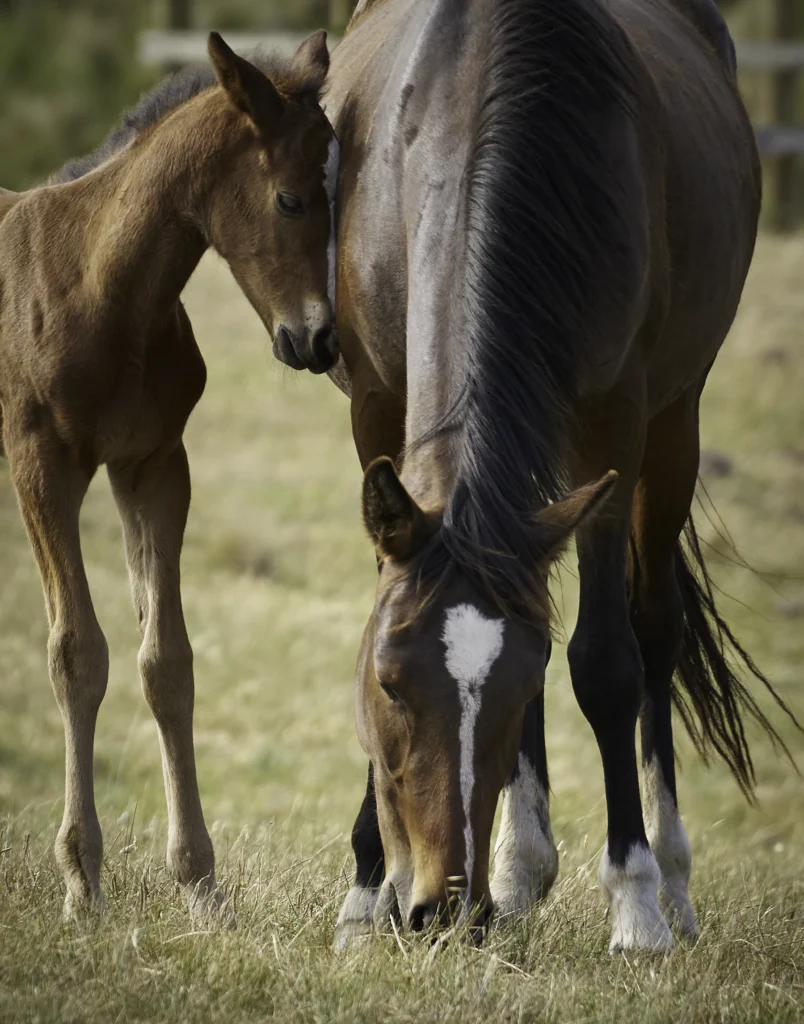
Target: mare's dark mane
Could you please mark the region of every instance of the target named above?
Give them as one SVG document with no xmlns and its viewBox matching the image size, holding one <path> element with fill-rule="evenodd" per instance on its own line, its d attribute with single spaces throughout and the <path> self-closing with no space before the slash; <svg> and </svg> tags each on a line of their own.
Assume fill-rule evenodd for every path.
<svg viewBox="0 0 804 1024">
<path fill-rule="evenodd" d="M 542 574 L 536 570 L 544 558 L 544 541 L 532 527 L 533 512 L 566 494 L 565 439 L 584 364 L 585 346 L 594 342 L 595 326 L 613 283 L 605 273 L 608 257 L 622 234 L 614 199 L 618 186 L 600 139 L 613 110 L 633 110 L 633 53 L 623 33 L 596 0 L 499 0 L 492 12 L 484 91 L 475 141 L 467 173 L 467 228 L 463 303 L 466 378 L 460 402 L 428 437 L 443 430 L 457 431 L 460 456 L 457 484 L 445 513 L 442 529 L 423 557 L 422 574 L 432 580 L 452 565 L 476 580 L 505 614 L 530 620 L 547 602 Z"/>
<path fill-rule="evenodd" d="M 130 144 L 137 136 L 160 121 L 172 111 L 181 106 L 214 84 L 215 78 L 211 65 L 200 65 L 169 75 L 153 88 L 141 96 L 135 105 L 124 113 L 119 124 L 96 150 L 86 156 L 72 159 L 49 179 L 50 184 L 66 183 L 77 179 L 90 172 Z M 283 94 L 295 100 L 311 99 L 318 100 L 320 82 L 309 80 L 295 70 L 290 60 L 273 54 L 255 52 L 248 55 L 248 59 L 267 75 Z"/>
</svg>

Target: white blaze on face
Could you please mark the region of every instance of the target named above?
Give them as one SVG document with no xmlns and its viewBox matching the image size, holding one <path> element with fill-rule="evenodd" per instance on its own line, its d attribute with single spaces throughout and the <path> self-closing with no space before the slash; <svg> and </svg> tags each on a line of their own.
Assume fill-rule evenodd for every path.
<svg viewBox="0 0 804 1024">
<path fill-rule="evenodd" d="M 466 854 L 465 870 L 467 901 L 470 893 L 474 860 L 474 838 L 471 820 L 471 806 L 474 784 L 475 728 L 481 705 L 481 690 L 494 663 L 502 651 L 504 623 L 502 619 L 487 619 L 473 605 L 461 604 L 448 610 L 442 636 L 446 649 L 446 667 L 457 684 L 461 710 L 460 737 L 460 786 L 465 819 L 464 833 Z"/>
<path fill-rule="evenodd" d="M 324 185 L 330 212 L 330 232 L 328 250 L 328 275 L 327 290 L 333 317 L 335 314 L 337 251 L 335 206 L 340 154 L 338 139 L 333 135 L 329 146 L 327 159 L 324 168 Z"/>
</svg>

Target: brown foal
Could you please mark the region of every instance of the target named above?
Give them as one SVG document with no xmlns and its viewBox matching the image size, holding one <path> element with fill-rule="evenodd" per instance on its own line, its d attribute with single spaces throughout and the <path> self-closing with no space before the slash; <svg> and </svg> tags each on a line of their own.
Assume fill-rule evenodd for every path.
<svg viewBox="0 0 804 1024">
<path fill-rule="evenodd" d="M 325 32 L 310 36 L 290 62 L 240 59 L 213 33 L 208 46 L 212 66 L 169 79 L 141 101 L 95 155 L 65 168 L 50 184 L 22 194 L 0 194 L 0 452 L 7 456 L 19 504 L 43 582 L 49 626 L 48 659 L 51 682 L 63 717 L 66 742 L 66 807 L 55 850 L 67 887 L 65 911 L 103 907 L 100 877 L 102 838 L 93 794 L 93 748 L 96 717 L 107 686 L 108 649 L 93 608 L 81 553 L 78 511 L 97 467 L 105 462 L 122 520 L 131 588 L 142 637 L 139 664 L 144 694 L 158 724 L 169 820 L 167 863 L 197 911 L 220 905 L 212 846 L 203 818 L 196 777 L 192 724 L 194 693 L 192 654 L 182 613 L 179 560 L 190 498 L 190 477 L 182 436 L 189 415 L 204 390 L 206 370 L 179 295 L 209 245 L 222 255 L 286 359 L 321 371 L 335 359 L 328 263 L 332 198 L 327 187 L 338 145 L 317 100 L 329 66 Z"/>
</svg>

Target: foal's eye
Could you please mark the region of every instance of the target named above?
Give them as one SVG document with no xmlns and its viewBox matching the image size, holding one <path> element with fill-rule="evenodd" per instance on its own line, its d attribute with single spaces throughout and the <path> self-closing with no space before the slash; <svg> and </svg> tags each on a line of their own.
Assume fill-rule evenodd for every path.
<svg viewBox="0 0 804 1024">
<path fill-rule="evenodd" d="M 303 205 L 300 199 L 292 194 L 287 192 L 278 192 L 276 199 L 277 206 L 280 212 L 288 216 L 300 216 L 303 212 Z"/>
<path fill-rule="evenodd" d="M 380 687 L 389 699 L 394 703 L 400 704 L 404 703 L 398 692 L 391 686 L 385 683 L 380 683 Z"/>
</svg>

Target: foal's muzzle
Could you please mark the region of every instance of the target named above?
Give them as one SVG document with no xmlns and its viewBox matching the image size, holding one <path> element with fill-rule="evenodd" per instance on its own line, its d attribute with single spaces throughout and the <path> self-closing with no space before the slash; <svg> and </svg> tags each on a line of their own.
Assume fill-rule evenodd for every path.
<svg viewBox="0 0 804 1024">
<path fill-rule="evenodd" d="M 331 319 L 312 330 L 306 328 L 301 331 L 293 331 L 285 325 L 280 326 L 276 333 L 273 344 L 273 350 L 275 357 L 292 368 L 298 370 L 308 369 L 315 374 L 325 373 L 333 367 L 338 358 L 339 350 L 334 324 Z"/>
</svg>

